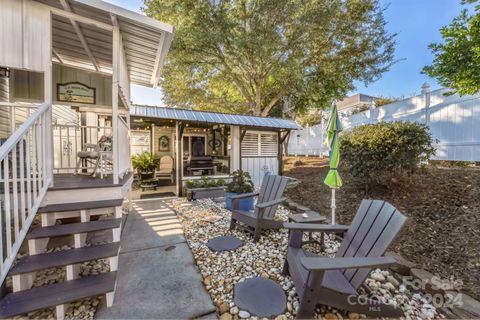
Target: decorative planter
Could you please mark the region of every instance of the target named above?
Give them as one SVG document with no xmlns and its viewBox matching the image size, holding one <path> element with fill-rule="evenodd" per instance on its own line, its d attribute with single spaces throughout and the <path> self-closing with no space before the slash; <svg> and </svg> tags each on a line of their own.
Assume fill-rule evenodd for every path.
<svg viewBox="0 0 480 320">
<path fill-rule="evenodd" d="M 154 175 L 154 173 L 152 172 L 141 172 L 140 174 L 140 178 L 142 181 L 145 180 L 153 179 Z"/>
<path fill-rule="evenodd" d="M 238 209 L 244 211 L 248 211 L 253 210 L 254 201 L 254 197 L 250 195 L 250 197 L 239 199 L 239 204 Z M 232 201 L 231 197 L 238 195 L 237 193 L 226 192 L 225 194 L 226 200 L 226 208 L 231 211 L 232 211 Z"/>
<path fill-rule="evenodd" d="M 193 189 L 186 188 L 187 199 L 190 201 L 192 200 L 208 198 L 212 198 L 225 197 L 226 190 L 226 186 L 220 186 L 222 187 L 200 188 L 191 188 Z"/>
</svg>

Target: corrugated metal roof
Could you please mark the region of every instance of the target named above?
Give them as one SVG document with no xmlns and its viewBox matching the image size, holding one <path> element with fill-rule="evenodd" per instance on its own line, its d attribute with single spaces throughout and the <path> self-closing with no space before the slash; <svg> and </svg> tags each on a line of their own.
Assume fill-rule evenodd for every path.
<svg viewBox="0 0 480 320">
<path fill-rule="evenodd" d="M 55 0 L 34 0 L 58 10 L 69 11 L 76 15 L 95 20 L 99 22 L 113 27 L 116 22 L 120 29 L 125 58 L 131 83 L 147 86 L 157 86 L 164 63 L 173 37 L 174 27 L 138 13 L 133 12 L 106 2 L 98 0 L 66 0 L 69 10 L 62 5 L 61 1 Z M 52 19 L 52 46 L 55 62 L 88 69 L 112 73 L 112 30 L 106 30 L 92 26 L 87 23 L 75 22 L 83 36 L 86 44 L 90 51 L 94 61 L 87 53 L 70 18 L 58 15 L 55 10 Z"/>
<path fill-rule="evenodd" d="M 179 120 L 223 124 L 244 126 L 261 127 L 281 129 L 300 129 L 300 127 L 295 121 L 284 119 L 267 117 L 253 116 L 212 112 L 198 111 L 172 108 L 149 106 L 134 105 L 131 110 L 131 116 L 146 117 L 164 119 Z"/>
</svg>

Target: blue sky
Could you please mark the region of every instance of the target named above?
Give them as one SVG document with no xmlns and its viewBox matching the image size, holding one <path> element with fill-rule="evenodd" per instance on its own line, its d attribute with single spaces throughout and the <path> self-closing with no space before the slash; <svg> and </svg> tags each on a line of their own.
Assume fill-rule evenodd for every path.
<svg viewBox="0 0 480 320">
<path fill-rule="evenodd" d="M 462 8 L 459 0 L 379 0 L 382 4 L 388 7 L 385 13 L 388 31 L 398 33 L 397 40 L 396 54 L 397 63 L 377 81 L 366 87 L 361 83 L 356 83 L 357 88 L 353 93 L 359 92 L 371 95 L 392 96 L 396 97 L 407 96 L 420 92 L 421 85 L 425 82 L 431 83 L 432 90 L 439 87 L 436 81 L 420 73 L 423 66 L 432 63 L 433 56 L 427 47 L 429 43 L 442 41 L 439 31 L 441 26 L 449 24 L 453 18 L 459 14 Z M 161 105 L 161 90 L 136 86 L 132 86 L 132 99 L 134 103 L 140 104 Z M 107 1 L 133 11 L 140 12 L 143 0 L 107 0 Z"/>
</svg>

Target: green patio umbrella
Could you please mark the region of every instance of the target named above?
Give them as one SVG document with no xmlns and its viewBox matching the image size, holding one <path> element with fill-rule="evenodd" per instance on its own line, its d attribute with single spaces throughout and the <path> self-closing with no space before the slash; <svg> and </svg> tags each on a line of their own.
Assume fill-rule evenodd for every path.
<svg viewBox="0 0 480 320">
<path fill-rule="evenodd" d="M 337 170 L 339 162 L 340 155 L 339 146 L 339 133 L 343 130 L 341 122 L 339 118 L 335 100 L 334 102 L 333 100 L 330 117 L 327 128 L 327 139 L 329 146 L 329 170 L 327 175 L 324 181 L 324 183 L 330 187 L 332 191 L 331 206 L 331 223 L 335 225 L 335 211 L 336 207 L 335 200 L 335 191 L 342 186 L 342 181 L 340 176 Z"/>
</svg>

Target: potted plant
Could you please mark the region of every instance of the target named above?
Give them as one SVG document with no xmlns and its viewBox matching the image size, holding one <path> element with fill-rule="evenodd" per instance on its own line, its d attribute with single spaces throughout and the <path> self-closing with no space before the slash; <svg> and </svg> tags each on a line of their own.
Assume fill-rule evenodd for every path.
<svg viewBox="0 0 480 320">
<path fill-rule="evenodd" d="M 199 199 L 208 198 L 213 198 L 224 197 L 225 195 L 226 188 L 224 179 L 215 180 L 208 176 L 204 176 L 199 180 L 195 180 L 191 179 L 186 181 L 186 191 L 188 201 Z"/>
<path fill-rule="evenodd" d="M 154 173 L 159 163 L 159 159 L 153 154 L 148 152 L 144 152 L 144 153 L 132 156 L 132 163 L 133 167 L 139 175 L 141 180 L 146 180 L 154 178 Z"/>
<path fill-rule="evenodd" d="M 231 174 L 232 180 L 227 186 L 226 199 L 226 206 L 228 210 L 232 210 L 232 196 L 247 193 L 252 193 L 254 190 L 254 184 L 249 173 L 241 170 L 236 170 Z M 245 211 L 249 211 L 253 209 L 254 200 L 253 196 L 239 199 L 239 205 L 238 209 Z"/>
</svg>

